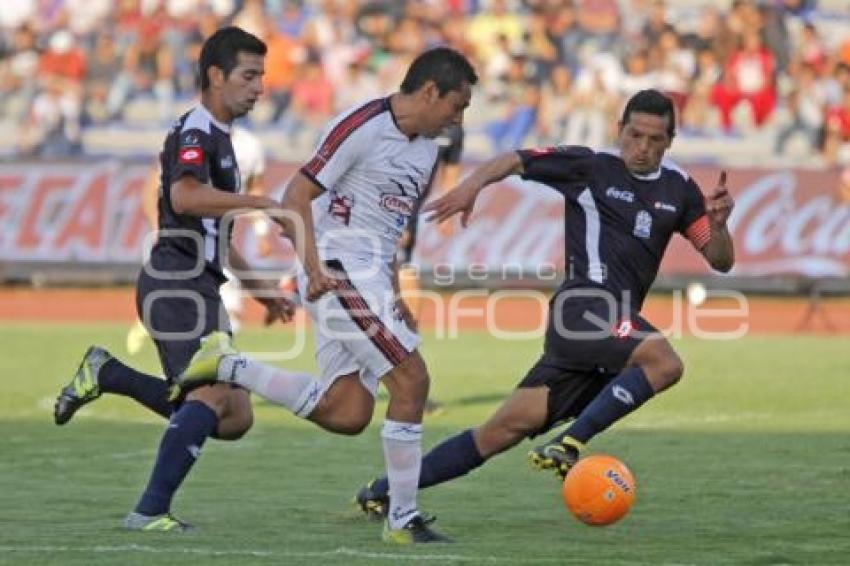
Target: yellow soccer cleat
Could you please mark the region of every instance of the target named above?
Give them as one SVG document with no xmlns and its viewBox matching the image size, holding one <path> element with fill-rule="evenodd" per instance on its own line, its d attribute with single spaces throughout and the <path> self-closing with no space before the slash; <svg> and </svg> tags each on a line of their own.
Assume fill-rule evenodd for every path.
<svg viewBox="0 0 850 566">
<path fill-rule="evenodd" d="M 55 402 L 54 409 L 54 420 L 57 425 L 62 425 L 69 421 L 77 410 L 86 404 L 98 398 L 101 394 L 98 377 L 100 371 L 104 364 L 113 358 L 106 350 L 97 346 L 90 346 L 86 352 L 75 374 L 70 382 L 62 388 Z"/>
<path fill-rule="evenodd" d="M 170 514 L 166 514 L 151 516 L 144 515 L 136 512 L 131 512 L 123 519 L 123 526 L 126 530 L 149 532 L 189 532 L 194 530 L 193 526 L 177 519 Z"/>
<path fill-rule="evenodd" d="M 431 529 L 429 525 L 434 521 L 433 517 L 427 521 L 417 514 L 400 529 L 390 529 L 388 521 L 385 520 L 382 538 L 385 543 L 405 545 L 428 543 L 449 543 L 453 542 L 451 539 Z"/>
<path fill-rule="evenodd" d="M 578 462 L 580 451 L 585 447 L 581 443 L 569 437 L 565 437 L 560 440 L 554 440 L 535 448 L 528 453 L 528 458 L 532 467 L 539 470 L 554 470 L 559 479 L 563 480 L 569 471 Z"/>
<path fill-rule="evenodd" d="M 239 353 L 232 347 L 230 335 L 221 331 L 215 331 L 201 339 L 200 347 L 192 357 L 186 369 L 175 380 L 180 389 L 186 391 L 205 384 L 209 384 L 218 381 L 218 367 L 222 357 L 229 355 L 235 355 Z"/>
</svg>

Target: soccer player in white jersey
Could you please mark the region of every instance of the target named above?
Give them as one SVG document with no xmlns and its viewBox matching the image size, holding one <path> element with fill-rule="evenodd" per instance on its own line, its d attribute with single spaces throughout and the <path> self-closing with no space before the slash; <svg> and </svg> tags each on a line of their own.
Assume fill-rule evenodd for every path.
<svg viewBox="0 0 850 566">
<path fill-rule="evenodd" d="M 372 418 L 378 381 L 382 379 L 391 396 L 381 435 L 392 497 L 383 534 L 384 541 L 401 544 L 448 541 L 432 530 L 417 509 L 416 498 L 421 456 L 422 415 L 429 388 L 429 374 L 417 349 L 420 339 L 404 319 L 393 267 L 398 239 L 433 175 L 439 152 L 434 138 L 451 124 L 460 124 L 477 77 L 470 63 L 456 51 L 441 46 L 422 53 L 413 61 L 397 93 L 366 103 L 331 120 L 314 155 L 290 181 L 281 204 L 291 215 L 279 219 L 286 235 L 292 239 L 302 265 L 297 282 L 307 310 L 316 325 L 316 359 L 321 374 L 319 379 L 266 366 L 237 355 L 222 353 L 213 364 L 200 363 L 187 370 L 179 381 L 188 388 L 216 380 L 240 385 L 335 433 L 356 434 L 364 430 Z"/>
</svg>

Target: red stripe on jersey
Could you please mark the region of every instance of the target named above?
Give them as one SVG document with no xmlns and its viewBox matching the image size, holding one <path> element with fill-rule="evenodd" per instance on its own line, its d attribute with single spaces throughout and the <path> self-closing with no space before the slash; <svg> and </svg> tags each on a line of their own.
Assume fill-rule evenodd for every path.
<svg viewBox="0 0 850 566">
<path fill-rule="evenodd" d="M 711 240 L 711 231 L 709 221 L 707 215 L 704 214 L 697 219 L 688 226 L 685 232 L 686 237 L 690 240 L 696 249 L 701 250 Z"/>
<path fill-rule="evenodd" d="M 340 146 L 351 133 L 370 119 L 386 110 L 388 103 L 385 99 L 378 99 L 370 102 L 356 110 L 339 122 L 331 131 L 317 151 L 313 158 L 302 169 L 311 176 L 316 177 L 325 165 L 333 156 Z"/>
<path fill-rule="evenodd" d="M 203 163 L 204 153 L 202 147 L 184 147 L 179 150 L 178 157 L 178 162 L 184 164 L 200 165 Z"/>
<path fill-rule="evenodd" d="M 351 282 L 346 278 L 342 282 L 337 294 L 337 298 L 356 324 L 367 336 L 387 360 L 395 366 L 399 365 L 409 354 L 407 350 L 396 337 L 370 309 L 365 300 Z"/>
</svg>

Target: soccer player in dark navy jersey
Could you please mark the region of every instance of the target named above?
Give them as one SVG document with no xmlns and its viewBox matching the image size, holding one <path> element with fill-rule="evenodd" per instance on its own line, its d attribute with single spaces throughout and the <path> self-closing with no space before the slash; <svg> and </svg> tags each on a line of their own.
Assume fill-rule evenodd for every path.
<svg viewBox="0 0 850 566">
<path fill-rule="evenodd" d="M 240 193 L 240 176 L 230 139 L 231 122 L 250 111 L 262 91 L 266 46 L 260 39 L 236 27 L 220 29 L 206 40 L 200 55 L 201 103 L 177 120 L 166 138 L 160 159 L 162 169 L 158 237 L 137 281 L 137 312 L 156 345 L 166 380 L 144 374 L 126 366 L 97 345 L 88 349 L 73 380 L 60 393 L 53 413 L 57 424 L 65 424 L 80 407 L 107 392 L 129 396 L 162 416 L 170 417 L 148 485 L 135 508 L 124 520 L 125 529 L 145 531 L 186 531 L 190 526 L 169 514 L 173 496 L 195 462 L 206 439 L 211 436 L 224 440 L 237 440 L 249 430 L 254 420 L 248 391 L 226 384 L 211 384 L 189 390 L 176 388 L 170 404 L 168 388 L 194 365 L 216 362 L 222 349 L 229 349 L 230 325 L 218 289 L 225 280 L 224 265 L 250 278 L 242 283 L 267 309 L 266 322 L 289 320 L 295 305 L 278 294 L 274 282 L 251 278 L 251 268 L 230 243 L 232 224 L 222 219 L 242 212 L 279 210 L 279 202 L 263 196 Z"/>
<path fill-rule="evenodd" d="M 550 303 L 548 326 L 542 355 L 511 395 L 483 425 L 445 440 L 423 458 L 419 487 L 435 485 L 463 475 L 526 438 L 542 434 L 562 422 L 573 419 L 563 434 L 529 452 L 531 463 L 539 469 L 554 469 L 562 478 L 577 459 L 586 442 L 660 392 L 676 383 L 683 374 L 684 364 L 667 340 L 639 312 L 670 239 L 676 231 L 686 236 L 714 269 L 727 272 L 734 263 L 733 245 L 726 223 L 733 206 L 722 172 L 719 184 L 706 198 L 688 174 L 663 158 L 675 134 L 674 107 L 668 98 L 653 89 L 636 93 L 627 103 L 619 127 L 618 150 L 594 151 L 584 147 L 559 147 L 505 153 L 483 164 L 448 194 L 424 207 L 432 220 L 442 221 L 459 212 L 465 226 L 479 193 L 490 184 L 515 173 L 553 189 L 564 195 L 566 211 L 566 278 Z M 386 478 L 379 478 L 360 490 L 357 499 L 367 515 L 384 513 L 388 494 Z"/>
</svg>

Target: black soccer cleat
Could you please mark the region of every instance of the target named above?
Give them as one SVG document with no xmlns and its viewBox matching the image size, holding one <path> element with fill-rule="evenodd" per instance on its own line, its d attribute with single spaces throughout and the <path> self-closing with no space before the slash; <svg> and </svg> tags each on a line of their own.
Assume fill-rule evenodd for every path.
<svg viewBox="0 0 850 566">
<path fill-rule="evenodd" d="M 580 451 L 583 447 L 580 443 L 567 436 L 560 440 L 553 440 L 535 448 L 528 453 L 529 462 L 535 469 L 542 470 L 554 470 L 557 476 L 563 481 L 569 471 L 577 462 L 579 458 Z"/>
<path fill-rule="evenodd" d="M 388 543 L 405 545 L 427 543 L 451 543 L 455 541 L 431 529 L 430 524 L 434 522 L 435 517 L 424 519 L 421 515 L 416 515 L 400 529 L 390 529 L 388 521 L 385 521 L 382 537 L 383 541 Z"/>
<path fill-rule="evenodd" d="M 389 495 L 379 495 L 373 491 L 373 486 L 376 480 L 373 480 L 360 489 L 355 496 L 355 502 L 366 517 L 372 520 L 382 520 L 387 516 L 389 504 Z"/>
<path fill-rule="evenodd" d="M 90 346 L 86 352 L 75 374 L 69 383 L 62 388 L 54 403 L 54 420 L 57 425 L 62 425 L 68 422 L 79 408 L 96 399 L 101 395 L 99 380 L 99 374 L 103 365 L 113 357 L 104 349 L 97 346 Z"/>
</svg>

